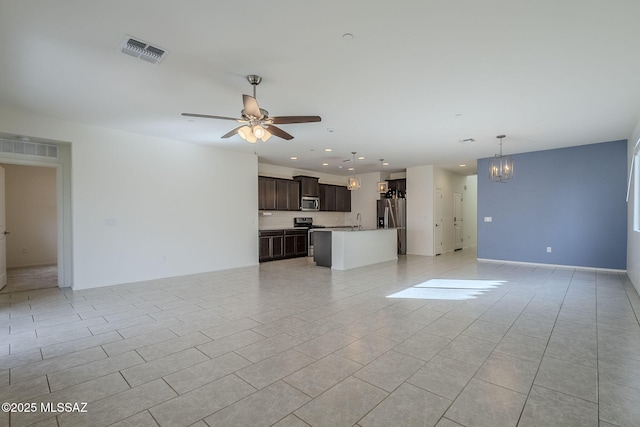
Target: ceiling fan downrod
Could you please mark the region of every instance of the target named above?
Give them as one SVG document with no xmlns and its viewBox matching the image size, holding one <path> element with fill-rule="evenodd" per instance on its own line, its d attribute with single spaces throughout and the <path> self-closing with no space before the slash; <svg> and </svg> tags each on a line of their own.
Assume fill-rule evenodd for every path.
<svg viewBox="0 0 640 427">
<path fill-rule="evenodd" d="M 253 75 L 247 75 L 247 79 L 249 82 L 253 87 L 253 97 L 256 98 L 256 86 L 260 84 L 262 80 L 261 76 L 251 74 Z"/>
</svg>

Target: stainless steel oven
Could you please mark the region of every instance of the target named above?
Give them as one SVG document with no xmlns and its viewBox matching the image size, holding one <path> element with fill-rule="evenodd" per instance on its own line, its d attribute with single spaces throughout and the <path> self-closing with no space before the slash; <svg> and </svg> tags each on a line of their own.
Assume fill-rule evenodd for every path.
<svg viewBox="0 0 640 427">
<path fill-rule="evenodd" d="M 313 217 L 294 217 L 294 228 L 306 228 L 308 231 L 308 236 L 307 240 L 308 246 L 308 256 L 314 256 L 314 228 L 324 228 L 324 226 L 313 226 Z"/>
</svg>

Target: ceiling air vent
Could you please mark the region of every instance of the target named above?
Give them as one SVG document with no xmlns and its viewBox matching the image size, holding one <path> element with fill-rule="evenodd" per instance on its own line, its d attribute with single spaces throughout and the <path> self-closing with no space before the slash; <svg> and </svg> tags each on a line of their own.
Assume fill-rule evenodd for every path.
<svg viewBox="0 0 640 427">
<path fill-rule="evenodd" d="M 5 153 L 9 153 L 19 155 L 33 156 L 54 159 L 58 159 L 58 149 L 57 145 L 32 142 L 25 138 L 18 140 L 0 138 L 0 152 Z"/>
<path fill-rule="evenodd" d="M 127 35 L 124 38 L 120 46 L 120 51 L 126 54 L 154 64 L 159 64 L 167 54 L 167 50 L 156 46 L 153 46 L 143 41 L 131 37 Z"/>
</svg>

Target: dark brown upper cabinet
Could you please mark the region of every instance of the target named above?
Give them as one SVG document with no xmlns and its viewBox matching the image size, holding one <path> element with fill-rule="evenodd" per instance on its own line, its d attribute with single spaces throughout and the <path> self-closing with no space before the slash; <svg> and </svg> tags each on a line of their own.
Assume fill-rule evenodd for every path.
<svg viewBox="0 0 640 427">
<path fill-rule="evenodd" d="M 351 192 L 344 186 L 339 186 L 327 184 L 319 184 L 320 210 L 323 211 L 328 211 L 351 212 Z"/>
<path fill-rule="evenodd" d="M 299 183 L 295 181 L 280 179 L 276 181 L 277 204 L 276 209 L 283 210 L 296 211 L 300 209 L 299 203 L 300 199 L 299 187 Z"/>
<path fill-rule="evenodd" d="M 276 178 L 264 177 L 258 177 L 259 191 L 259 203 L 258 210 L 275 210 L 277 206 L 276 182 Z"/>
<path fill-rule="evenodd" d="M 300 184 L 300 190 L 301 196 L 306 196 L 319 197 L 319 187 L 318 178 L 314 177 L 302 176 L 296 176 L 292 178 Z"/>
</svg>

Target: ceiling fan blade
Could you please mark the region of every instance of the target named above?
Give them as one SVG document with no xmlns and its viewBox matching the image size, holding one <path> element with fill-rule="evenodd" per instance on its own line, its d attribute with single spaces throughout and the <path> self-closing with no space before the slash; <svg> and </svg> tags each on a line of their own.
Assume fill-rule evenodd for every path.
<svg viewBox="0 0 640 427">
<path fill-rule="evenodd" d="M 192 117 L 204 118 L 219 119 L 228 120 L 241 121 L 242 119 L 227 117 L 222 116 L 206 115 L 201 114 L 185 113 L 180 114 L 183 116 Z"/>
<path fill-rule="evenodd" d="M 272 117 L 270 118 L 274 124 L 288 124 L 299 123 L 320 122 L 322 117 L 316 116 L 281 116 L 279 117 Z"/>
<path fill-rule="evenodd" d="M 261 119 L 263 115 L 258 105 L 257 101 L 254 97 L 247 95 L 243 95 L 244 114 L 255 117 Z"/>
<path fill-rule="evenodd" d="M 269 125 L 265 127 L 269 132 L 275 136 L 282 138 L 286 140 L 290 140 L 294 138 L 293 136 L 288 133 L 277 127 L 272 125 Z"/>
<path fill-rule="evenodd" d="M 240 126 L 232 130 L 221 137 L 222 138 L 228 138 L 232 136 L 237 135 L 237 131 L 245 125 L 241 126 Z"/>
</svg>

